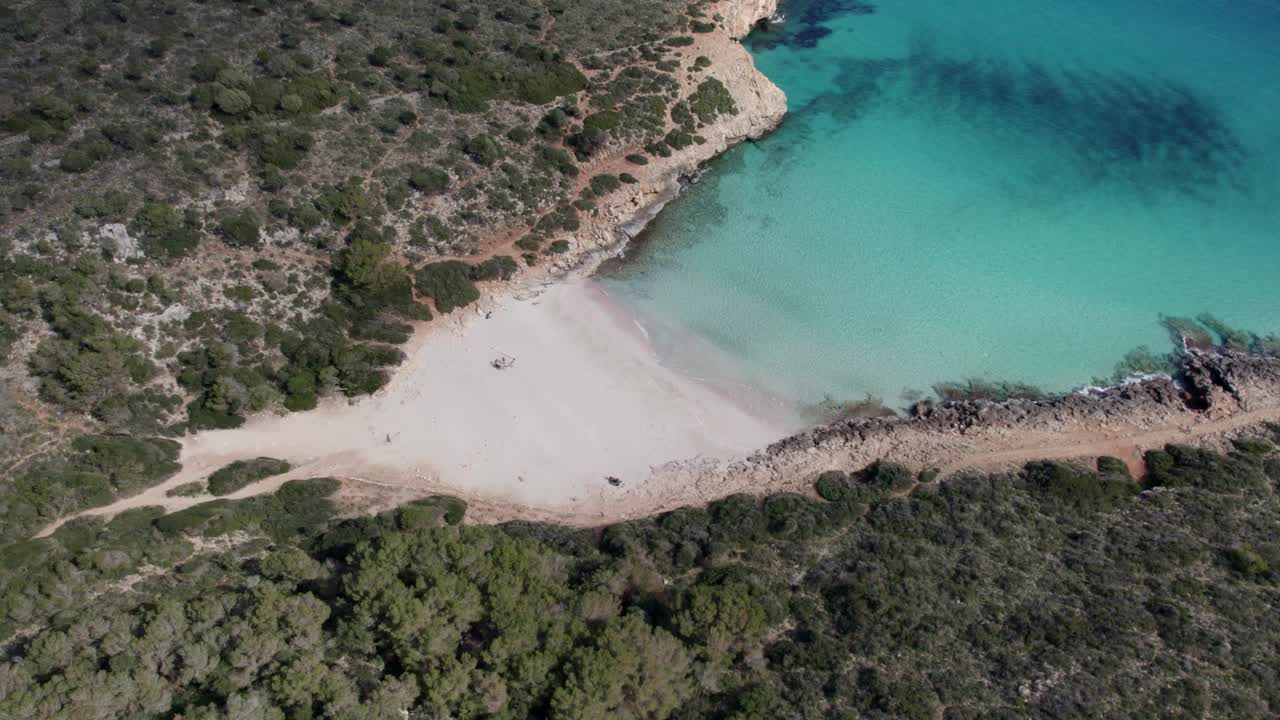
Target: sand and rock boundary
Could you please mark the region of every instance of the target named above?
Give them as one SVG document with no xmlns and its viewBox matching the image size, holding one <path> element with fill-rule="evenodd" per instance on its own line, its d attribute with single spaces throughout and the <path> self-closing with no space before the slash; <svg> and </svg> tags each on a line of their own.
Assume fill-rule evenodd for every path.
<svg viewBox="0 0 1280 720">
<path fill-rule="evenodd" d="M 1280 358 L 1225 350 L 1188 352 L 1181 358 L 1178 379 L 1155 378 L 1043 400 L 969 401 L 924 404 L 911 416 L 847 420 L 793 434 L 739 460 L 699 458 L 656 465 L 647 479 L 614 487 L 601 476 L 574 490 L 571 497 L 556 493 L 545 496 L 520 482 L 474 489 L 387 467 L 370 467 L 368 471 L 327 473 L 344 480 L 336 499 L 352 514 L 381 511 L 429 494 L 453 494 L 468 501 L 470 522 L 541 521 L 580 526 L 598 526 L 707 502 L 736 493 L 812 492 L 812 482 L 824 471 L 861 469 L 880 459 L 898 462 L 918 471 L 936 468 L 938 480 L 966 470 L 1013 471 L 1030 461 L 1046 459 L 1090 459 L 1105 455 L 1121 458 L 1140 477 L 1144 452 L 1173 443 L 1224 449 L 1233 440 L 1266 423 L 1280 423 Z M 198 461 L 169 482 L 146 493 L 162 499 L 150 503 L 140 496 L 86 513 L 107 517 L 136 506 L 161 505 L 175 511 L 200 499 L 164 497 L 163 488 L 217 468 Z M 313 464 L 244 488 L 232 498 L 271 492 L 288 479 L 324 474 Z M 347 454 L 337 454 L 327 462 L 351 460 Z M 369 464 L 361 458 L 351 468 Z"/>
<path fill-rule="evenodd" d="M 709 501 L 735 493 L 811 492 L 812 481 L 827 470 L 859 470 L 880 459 L 898 462 L 918 471 L 936 468 L 938 480 L 965 470 L 1012 471 L 1031 461 L 1119 457 L 1137 478 L 1144 474 L 1143 454 L 1171 443 L 1225 449 L 1230 441 L 1265 423 L 1280 423 L 1280 358 L 1236 351 L 1191 349 L 1180 356 L 1178 378 L 1159 377 L 1042 400 L 972 401 L 921 404 L 908 417 L 884 417 L 844 421 L 808 430 L 779 441 L 742 461 L 714 467 L 673 467 L 615 505 L 644 509 L 629 518 Z M 614 511 L 608 519 L 621 519 L 624 513 Z"/>
<path fill-rule="evenodd" d="M 635 170 L 640 182 L 608 198 L 573 237 L 570 252 L 507 285 L 490 285 L 473 311 L 421 328 L 408 348 L 410 359 L 384 391 L 352 405 L 333 401 L 313 412 L 253 419 L 243 430 L 204 433 L 184 439 L 183 470 L 160 486 L 82 514 L 107 517 L 134 507 L 157 505 L 172 511 L 212 498 L 167 496 L 171 487 L 204 478 L 223 464 L 264 454 L 289 459 L 295 470 L 248 486 L 228 497 L 233 499 L 271 492 L 290 479 L 328 475 L 344 480 L 336 498 L 349 513 L 374 512 L 428 494 L 452 494 L 469 501 L 471 521 L 534 520 L 594 526 L 713 500 L 734 493 L 809 492 L 814 478 L 824 470 L 856 470 L 882 458 L 920 470 L 936 467 L 944 477 L 966 469 L 1006 470 L 1036 459 L 1118 456 L 1140 474 L 1143 451 L 1171 443 L 1217 445 L 1259 423 L 1280 421 L 1280 359 L 1223 351 L 1187 351 L 1177 380 L 1158 378 L 1041 401 L 965 402 L 922 405 L 913 416 L 844 421 L 796 433 L 797 425 L 769 422 L 663 366 L 648 346 L 591 296 L 583 274 L 622 248 L 704 163 L 741 141 L 760 137 L 776 127 L 785 112 L 785 96 L 754 68 L 750 54 L 734 40 L 777 9 L 774 0 L 732 0 L 723 4 L 728 29 L 698 36 L 695 51 L 713 59 L 712 71 L 731 91 L 740 110 L 703 131 L 706 141 Z M 521 358 L 515 370 L 496 375 L 487 365 L 494 352 L 514 353 Z M 614 474 L 627 478 L 620 486 L 605 481 Z M 45 536 L 70 517 L 43 529 Z"/>
</svg>

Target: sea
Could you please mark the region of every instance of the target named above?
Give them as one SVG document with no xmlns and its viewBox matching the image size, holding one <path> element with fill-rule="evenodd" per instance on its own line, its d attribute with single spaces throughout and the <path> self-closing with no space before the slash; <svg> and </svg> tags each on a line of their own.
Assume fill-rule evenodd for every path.
<svg viewBox="0 0 1280 720">
<path fill-rule="evenodd" d="M 1280 332 L 1280 1 L 1269 0 L 784 0 L 778 21 L 744 39 L 759 69 L 786 92 L 789 112 L 778 131 L 726 153 L 664 210 L 600 281 L 649 336 L 659 354 L 684 364 L 691 347 L 706 347 L 733 365 L 735 378 L 798 405 L 872 398 L 896 408 L 931 394 L 936 383 L 971 380 L 1027 383 L 1053 393 L 1114 379 L 1125 357 L 1139 347 L 1158 355 L 1173 349 L 1163 318 L 1209 314 L 1230 325 L 1264 335 Z"/>
</svg>

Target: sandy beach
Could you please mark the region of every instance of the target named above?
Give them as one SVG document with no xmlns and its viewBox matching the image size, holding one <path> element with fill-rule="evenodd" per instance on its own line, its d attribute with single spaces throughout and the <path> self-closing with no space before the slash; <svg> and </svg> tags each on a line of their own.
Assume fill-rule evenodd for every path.
<svg viewBox="0 0 1280 720">
<path fill-rule="evenodd" d="M 575 278 L 509 295 L 489 296 L 481 305 L 460 311 L 443 326 L 419 334 L 390 384 L 374 396 L 354 402 L 334 401 L 308 413 L 255 416 L 240 429 L 205 432 L 185 439 L 181 460 L 184 469 L 164 484 L 86 514 L 112 515 L 128 508 L 157 505 L 174 510 L 207 500 L 211 497 L 166 497 L 167 489 L 193 481 L 234 460 L 266 455 L 290 461 L 293 472 L 246 487 L 231 498 L 269 492 L 290 478 L 330 476 L 366 481 L 415 495 L 443 492 L 561 515 L 588 516 L 607 507 L 618 495 L 631 495 L 657 470 L 674 465 L 738 459 L 802 427 L 799 416 L 778 405 L 760 413 L 761 402 L 734 399 L 724 390 L 664 365 L 647 342 L 643 330 L 589 278 Z M 512 365 L 499 371 L 491 364 L 498 357 L 512 358 Z M 618 478 L 622 488 L 609 484 L 608 477 Z"/>
</svg>

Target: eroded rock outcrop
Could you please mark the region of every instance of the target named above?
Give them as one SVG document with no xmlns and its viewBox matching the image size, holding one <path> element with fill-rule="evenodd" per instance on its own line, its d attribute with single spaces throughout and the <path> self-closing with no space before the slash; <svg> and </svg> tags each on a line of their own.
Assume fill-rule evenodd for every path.
<svg viewBox="0 0 1280 720">
<path fill-rule="evenodd" d="M 778 11 L 779 0 L 730 0 L 720 11 L 724 18 L 724 25 L 731 37 L 736 39 L 744 37 L 762 20 L 770 18 Z"/>
<path fill-rule="evenodd" d="M 1190 351 L 1181 358 L 1178 378 L 1160 377 L 1041 400 L 935 402 L 925 412 L 905 417 L 881 417 L 843 421 L 807 430 L 779 441 L 744 460 L 726 466 L 712 462 L 674 463 L 660 470 L 643 490 L 648 513 L 740 493 L 810 492 L 816 475 L 829 470 L 857 471 L 880 459 L 899 462 L 915 470 L 937 469 L 942 477 L 966 469 L 997 470 L 1016 469 L 1033 460 L 1118 456 L 1137 474 L 1141 474 L 1143 452 L 1171 443 L 1198 444 L 1225 448 L 1225 440 L 1250 432 L 1264 422 L 1280 422 L 1280 358 L 1238 351 Z"/>
<path fill-rule="evenodd" d="M 668 201 L 676 195 L 682 178 L 695 175 L 704 164 L 741 142 L 760 138 L 777 127 L 782 121 L 787 109 L 785 93 L 756 68 L 749 52 L 734 39 L 748 33 L 758 20 L 767 18 L 776 10 L 777 0 L 730 0 L 714 6 L 712 11 L 724 16 L 723 29 L 693 35 L 694 44 L 683 50 L 684 57 L 708 57 L 710 64 L 698 78 L 683 77 L 681 95 L 688 96 L 703 79 L 714 78 L 722 82 L 734 101 L 736 112 L 719 114 L 715 121 L 697 129 L 702 141 L 672 152 L 670 157 L 652 156 L 646 166 L 636 166 L 616 157 L 612 163 L 590 168 L 592 172 L 627 173 L 635 177 L 638 182 L 611 196 L 597 208 L 594 214 L 584 217 L 581 229 L 574 235 L 571 252 L 557 258 L 553 271 L 558 272 L 585 265 L 589 269 L 602 251 L 616 252 Z"/>
</svg>

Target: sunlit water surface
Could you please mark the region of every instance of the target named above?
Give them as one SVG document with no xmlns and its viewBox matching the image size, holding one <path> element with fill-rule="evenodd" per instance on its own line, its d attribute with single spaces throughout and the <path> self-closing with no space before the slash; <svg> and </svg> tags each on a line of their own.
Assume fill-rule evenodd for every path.
<svg viewBox="0 0 1280 720">
<path fill-rule="evenodd" d="M 1280 5 L 1260 1 L 1156 0 L 887 0 L 875 3 L 789 0 L 780 27 L 747 39 L 759 68 L 787 92 L 790 113 L 778 133 L 730 152 L 661 215 L 623 266 L 606 274 L 604 284 L 650 332 L 660 352 L 676 355 L 701 339 L 721 349 L 755 385 L 798 403 L 871 395 L 898 406 L 937 381 L 975 377 L 1026 382 L 1061 391 L 1108 375 L 1133 347 L 1170 348 L 1159 316 L 1211 312 L 1232 324 L 1267 333 L 1280 329 Z"/>
</svg>

